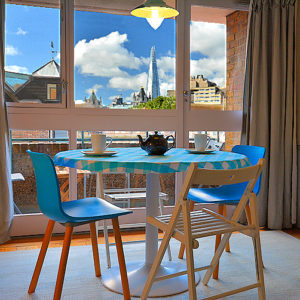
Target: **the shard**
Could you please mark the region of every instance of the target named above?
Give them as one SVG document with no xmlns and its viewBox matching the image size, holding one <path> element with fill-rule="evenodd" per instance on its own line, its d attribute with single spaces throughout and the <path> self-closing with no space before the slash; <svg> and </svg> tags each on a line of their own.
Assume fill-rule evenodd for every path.
<svg viewBox="0 0 300 300">
<path fill-rule="evenodd" d="M 154 45 L 151 49 L 150 60 L 148 75 L 146 89 L 146 93 L 148 97 L 148 98 L 153 99 L 159 96 L 160 96 L 159 78 L 158 73 L 156 58 L 155 53 L 155 47 Z"/>
</svg>

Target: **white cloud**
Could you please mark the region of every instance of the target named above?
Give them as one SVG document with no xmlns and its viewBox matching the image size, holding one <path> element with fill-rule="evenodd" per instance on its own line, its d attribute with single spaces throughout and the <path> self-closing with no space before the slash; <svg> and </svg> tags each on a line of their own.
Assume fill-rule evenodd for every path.
<svg viewBox="0 0 300 300">
<path fill-rule="evenodd" d="M 161 83 L 160 84 L 160 92 L 162 96 L 167 96 L 167 91 L 170 90 L 175 90 L 175 82 L 163 82 Z"/>
<path fill-rule="evenodd" d="M 132 76 L 128 74 L 124 76 L 114 77 L 109 80 L 108 85 L 109 87 L 114 88 L 120 90 L 125 90 L 129 89 L 134 90 L 139 90 L 142 85 L 144 88 L 147 82 L 147 74 L 144 72 L 136 75 L 132 75 Z"/>
<path fill-rule="evenodd" d="M 60 52 L 58 52 L 54 59 L 59 62 L 60 62 L 61 56 Z"/>
<path fill-rule="evenodd" d="M 191 60 L 191 68 L 190 72 L 192 76 L 200 75 L 204 75 L 204 77 L 209 79 L 209 80 L 216 82 L 219 86 L 219 84 L 223 84 L 225 79 L 225 65 L 226 67 L 225 57 L 222 57 L 218 58 L 205 58 L 197 60 Z M 217 79 L 218 81 L 213 81 L 216 80 Z"/>
<path fill-rule="evenodd" d="M 9 66 L 5 66 L 5 70 L 7 71 L 19 73 L 24 73 L 29 74 L 29 72 L 27 68 L 25 67 L 15 65 L 11 65 Z"/>
<path fill-rule="evenodd" d="M 125 100 L 126 102 L 130 102 L 129 101 L 131 102 L 133 100 L 133 96 L 135 92 L 133 92 L 129 95 L 131 96 L 126 97 Z"/>
<path fill-rule="evenodd" d="M 75 46 L 75 64 L 79 69 L 82 74 L 105 77 L 109 77 L 122 76 L 120 77 L 128 76 L 128 73 L 120 68 L 125 68 L 138 70 L 142 63 L 140 59 L 136 57 L 124 47 L 124 43 L 128 41 L 127 34 L 121 34 L 117 32 L 112 32 L 106 36 L 94 39 L 87 42 L 85 39 L 78 42 Z"/>
<path fill-rule="evenodd" d="M 9 45 L 8 44 L 5 48 L 5 54 L 8 55 L 14 56 L 19 54 L 18 49 L 13 46 Z"/>
<path fill-rule="evenodd" d="M 225 79 L 226 57 L 225 55 L 226 51 L 226 29 L 225 25 L 219 24 L 199 22 L 192 22 L 191 27 L 191 53 L 199 53 L 206 57 L 195 60 L 197 59 L 191 59 L 191 64 L 190 73 L 194 76 L 198 75 L 202 75 L 206 78 L 216 83 L 220 86 L 224 85 Z"/>
<path fill-rule="evenodd" d="M 140 59 L 141 63 L 147 65 L 148 66 L 150 62 L 150 57 L 141 57 Z"/>
<path fill-rule="evenodd" d="M 159 71 L 163 71 L 164 73 L 168 72 L 175 73 L 175 67 L 176 61 L 175 57 L 165 56 L 158 59 L 157 58 L 157 63 L 158 69 Z"/>
<path fill-rule="evenodd" d="M 157 60 L 159 77 L 160 83 L 160 93 L 163 97 L 167 95 L 167 90 L 174 90 L 175 88 L 175 70 L 176 58 L 174 57 L 169 56 L 166 56 L 162 57 Z"/>
<path fill-rule="evenodd" d="M 191 52 L 199 52 L 204 55 L 210 57 L 225 57 L 226 41 L 226 26 L 222 24 L 209 23 L 201 22 L 192 22 L 191 27 Z"/>
<path fill-rule="evenodd" d="M 16 35 L 26 35 L 28 32 L 19 27 L 18 28 L 18 29 L 16 33 Z"/>
<path fill-rule="evenodd" d="M 94 86 L 88 89 L 86 89 L 86 93 L 88 93 L 90 95 L 92 92 L 93 90 L 95 93 L 99 90 L 97 89 L 104 87 L 100 84 L 95 84 Z"/>
</svg>

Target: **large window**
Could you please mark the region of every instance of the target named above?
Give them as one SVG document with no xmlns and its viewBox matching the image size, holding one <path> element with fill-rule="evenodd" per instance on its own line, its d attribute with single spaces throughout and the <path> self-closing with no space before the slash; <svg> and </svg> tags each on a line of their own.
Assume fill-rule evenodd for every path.
<svg viewBox="0 0 300 300">
<path fill-rule="evenodd" d="M 176 108 L 175 95 L 175 59 L 176 55 L 175 40 L 175 20 L 165 20 L 161 26 L 155 32 L 144 19 L 130 16 L 75 10 L 75 33 L 74 44 L 75 103 L 76 107 L 112 109 L 172 109 Z"/>
<path fill-rule="evenodd" d="M 231 147 L 239 142 L 241 122 L 242 79 L 244 57 L 240 54 L 245 46 L 245 24 L 235 32 L 231 32 L 236 18 L 232 10 L 220 9 L 215 13 L 214 8 L 186 5 L 194 1 L 176 1 L 180 15 L 175 19 L 165 20 L 157 30 L 152 29 L 146 20 L 130 16 L 130 1 L 32 0 L 7 0 L 6 13 L 5 95 L 11 132 L 13 172 L 23 174 L 25 181 L 14 181 L 14 195 L 17 213 L 26 215 L 15 218 L 13 227 L 20 226 L 22 234 L 31 234 L 33 218 L 39 218 L 39 222 L 47 222 L 45 217 L 31 213 L 38 212 L 32 166 L 25 150 L 30 149 L 54 155 L 59 151 L 90 147 L 90 131 L 103 131 L 114 140 L 113 147 L 138 146 L 135 134 L 147 135 L 155 130 L 176 136 L 176 147 L 193 147 L 193 132 L 207 132 L 213 140 L 225 142 L 225 149 L 230 151 Z M 58 168 L 59 180 L 64 201 L 87 196 L 94 196 L 96 191 L 96 174 Z M 129 174 L 104 174 L 105 188 L 145 188 L 145 175 Z M 174 205 L 183 176 L 176 174 L 161 174 L 161 190 L 168 198 L 164 205 Z M 145 223 L 145 198 L 116 205 L 130 207 L 134 212 L 130 218 L 131 223 Z M 175 1 L 166 1 L 172 5 Z"/>
<path fill-rule="evenodd" d="M 60 58 L 60 16 L 59 1 L 53 1 L 55 8 L 41 7 L 37 7 L 25 5 L 6 4 L 6 17 L 5 56 L 5 99 L 7 103 L 18 103 L 23 105 L 58 104 L 62 102 Z"/>
</svg>

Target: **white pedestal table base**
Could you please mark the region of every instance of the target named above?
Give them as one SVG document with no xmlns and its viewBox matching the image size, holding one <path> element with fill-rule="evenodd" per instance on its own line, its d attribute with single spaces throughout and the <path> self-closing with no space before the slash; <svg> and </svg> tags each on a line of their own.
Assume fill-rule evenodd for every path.
<svg viewBox="0 0 300 300">
<path fill-rule="evenodd" d="M 150 270 L 158 251 L 158 229 L 150 224 L 146 222 L 145 261 L 126 264 L 131 295 L 134 296 L 140 297 L 149 274 Z M 161 297 L 174 295 L 184 292 L 188 290 L 188 280 L 187 275 L 181 275 L 181 276 L 159 281 L 153 284 L 148 297 Z M 153 173 L 147 174 L 146 197 L 146 216 L 158 216 L 159 212 L 158 198 L 160 189 L 159 174 Z M 122 287 L 119 268 L 116 266 L 105 271 L 102 275 L 102 281 L 105 287 L 111 290 L 122 294 Z M 157 277 L 168 275 L 186 270 L 186 264 L 172 261 L 162 263 L 155 277 Z M 197 284 L 200 280 L 199 274 L 195 273 L 195 278 Z"/>
<path fill-rule="evenodd" d="M 187 275 L 182 275 L 180 276 L 156 282 L 153 284 L 148 297 L 162 297 L 175 295 L 184 292 L 188 290 L 188 280 Z M 149 274 L 152 265 L 147 265 L 143 262 L 136 262 L 134 263 L 127 263 L 127 270 L 129 284 L 131 296 L 140 297 L 142 293 L 144 286 Z M 102 273 L 102 282 L 105 287 L 111 290 L 120 294 L 123 294 L 120 273 L 118 266 L 116 266 L 109 269 Z M 163 262 L 160 267 L 156 275 L 156 277 L 167 275 L 186 270 L 186 263 L 172 262 Z M 200 275 L 197 273 L 195 273 L 196 284 L 198 284 L 200 280 Z"/>
</svg>

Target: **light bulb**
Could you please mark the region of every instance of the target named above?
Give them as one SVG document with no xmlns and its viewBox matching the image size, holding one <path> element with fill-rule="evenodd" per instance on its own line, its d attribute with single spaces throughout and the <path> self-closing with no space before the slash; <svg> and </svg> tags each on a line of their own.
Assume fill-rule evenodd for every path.
<svg viewBox="0 0 300 300">
<path fill-rule="evenodd" d="M 148 22 L 155 31 L 159 26 L 160 26 L 164 19 L 165 18 L 161 18 L 160 19 L 158 10 L 154 8 L 153 10 L 152 8 L 152 17 L 150 18 L 146 18 Z"/>
</svg>

